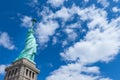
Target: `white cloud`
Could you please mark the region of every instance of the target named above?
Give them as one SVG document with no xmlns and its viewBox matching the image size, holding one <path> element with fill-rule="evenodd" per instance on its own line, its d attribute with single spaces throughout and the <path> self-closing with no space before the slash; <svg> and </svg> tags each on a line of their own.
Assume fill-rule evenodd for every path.
<svg viewBox="0 0 120 80">
<path fill-rule="evenodd" d="M 73 29 L 67 28 L 66 27 L 65 31 L 68 35 L 69 34 L 73 32 Z"/>
<path fill-rule="evenodd" d="M 73 30 L 76 29 L 80 29 L 81 27 L 81 26 L 80 22 L 76 22 L 78 23 L 71 24 L 66 26 L 65 30 L 63 31 L 67 34 L 68 40 L 73 41 L 75 41 L 78 36 L 78 34 Z"/>
<path fill-rule="evenodd" d="M 2 32 L 1 34 L 0 32 L 0 46 L 4 46 L 3 47 L 8 49 L 11 50 L 15 49 L 15 47 L 11 40 L 9 36 L 6 32 Z"/>
<path fill-rule="evenodd" d="M 66 21 L 71 18 L 72 15 L 70 11 L 69 12 L 69 8 L 63 7 L 55 13 L 54 17 L 56 18 L 60 18 L 64 20 L 65 21 Z"/>
<path fill-rule="evenodd" d="M 84 2 L 89 2 L 89 0 L 84 0 Z"/>
<path fill-rule="evenodd" d="M 67 27 L 71 28 L 81 28 L 81 22 L 77 22 L 77 23 L 72 24 Z"/>
<path fill-rule="evenodd" d="M 41 20 L 46 21 L 50 19 L 53 19 L 54 13 L 48 8 L 50 7 L 44 7 L 42 11 L 37 13 L 39 14 L 37 15 L 42 16 L 43 19 Z"/>
<path fill-rule="evenodd" d="M 29 2 L 27 4 L 32 7 L 36 7 L 37 3 L 38 5 L 38 0 L 29 0 Z"/>
<path fill-rule="evenodd" d="M 21 25 L 25 27 L 31 27 L 32 25 L 32 20 L 31 22 L 32 18 L 28 16 L 25 16 L 21 19 L 22 23 Z"/>
<path fill-rule="evenodd" d="M 63 5 L 64 1 L 67 1 L 65 0 L 48 0 L 48 4 L 49 3 L 54 7 L 58 7 L 62 5 Z"/>
<path fill-rule="evenodd" d="M 78 10 L 79 7 L 77 7 L 74 5 L 73 4 L 72 8 L 67 8 L 64 6 L 61 7 L 60 10 L 55 11 L 57 12 L 54 12 L 47 7 L 44 7 L 43 11 L 38 14 L 39 15 L 43 17 L 43 21 L 47 21 L 46 20 L 59 18 L 63 20 L 63 22 L 68 21 L 66 20 L 70 20 L 73 15 L 74 14 L 78 11 L 75 10 Z"/>
<path fill-rule="evenodd" d="M 99 68 L 100 67 L 94 66 L 90 67 L 83 67 L 82 70 L 83 71 L 87 73 L 94 73 L 99 74 L 100 73 Z"/>
<path fill-rule="evenodd" d="M 113 0 L 114 2 L 118 2 L 120 0 Z"/>
<path fill-rule="evenodd" d="M 80 12 L 80 8 L 76 6 L 73 4 L 74 5 L 70 8 L 66 8 L 65 6 L 62 6 L 60 10 L 57 11 L 53 14 L 52 15 L 53 18 L 59 18 L 63 20 L 63 22 L 72 20 L 72 19 L 75 13 L 76 14 L 79 10 Z M 80 23 L 76 23 L 74 25 L 78 24 Z M 71 26 L 73 26 L 72 24 Z"/>
<path fill-rule="evenodd" d="M 65 47 L 68 43 L 68 41 L 66 40 L 62 42 L 62 47 Z"/>
<path fill-rule="evenodd" d="M 63 7 L 59 10 L 55 12 L 55 13 L 51 11 L 48 7 L 44 7 L 43 11 L 38 15 L 41 15 L 43 19 L 42 20 L 39 24 L 39 27 L 38 26 L 37 29 L 38 39 L 39 43 L 43 44 L 49 41 L 49 35 L 50 34 L 52 34 L 47 32 L 45 30 L 49 30 L 48 29 L 51 31 L 52 30 L 52 31 L 57 30 L 55 28 L 54 30 L 52 29 L 49 29 L 49 28 L 54 28 L 55 25 L 59 27 L 56 28 L 60 27 L 59 26 L 58 22 L 53 19 L 59 18 L 63 20 L 61 23 L 64 23 L 60 26 L 62 27 L 66 27 L 64 25 L 65 21 L 70 20 L 70 18 L 74 13 L 75 15 L 76 10 L 80 7 L 76 7 L 74 4 L 72 7 L 73 8 L 69 8 Z M 80 28 L 81 27 L 79 23 L 77 21 L 77 23 L 69 25 L 70 26 L 66 26 L 72 29 L 73 28 Z M 73 37 L 75 38 L 72 38 L 72 36 L 70 37 L 70 35 L 68 35 L 69 37 L 75 40 L 76 36 L 77 38 L 76 33 L 74 33 L 72 32 Z M 44 30 L 43 29 L 41 30 L 39 30 L 43 27 L 40 27 L 40 26 L 44 26 Z M 49 27 L 47 26 L 51 26 L 52 27 L 47 28 Z M 44 33 L 43 35 L 43 31 L 44 31 L 45 31 Z M 50 35 L 51 37 L 53 35 Z"/>
<path fill-rule="evenodd" d="M 78 64 L 69 64 L 66 66 L 62 66 L 57 70 L 56 70 L 53 72 L 52 72 L 50 76 L 45 79 L 47 80 L 112 80 L 108 78 L 103 78 L 100 76 L 99 75 L 99 68 L 95 66 L 93 67 L 86 67 L 77 63 Z M 91 75 L 84 74 L 84 73 L 88 73 L 89 74 L 90 72 Z M 97 76 L 92 75 L 92 74 L 96 74 Z"/>
<path fill-rule="evenodd" d="M 99 71 L 99 67 L 95 66 L 87 67 L 84 65 L 92 64 L 100 61 L 104 62 L 108 62 L 112 60 L 119 52 L 120 48 L 120 41 L 119 43 L 120 37 L 120 17 L 115 19 L 113 19 L 110 21 L 108 21 L 107 17 L 107 13 L 104 9 L 96 8 L 94 5 L 90 7 L 82 9 L 74 5 L 71 9 L 69 9 L 65 10 L 71 12 L 72 16 L 75 14 L 78 14 L 80 18 L 83 22 L 88 21 L 87 26 L 89 30 L 87 31 L 86 35 L 83 40 L 81 40 L 70 47 L 60 54 L 64 60 L 71 61 L 69 62 L 74 61 L 74 64 L 72 63 L 65 66 L 62 66 L 58 69 L 51 73 L 52 74 L 47 77 L 47 80 L 112 80 L 109 78 L 105 78 L 99 75 L 91 75 L 93 74 L 97 74 L 102 73 Z M 74 31 L 70 29 L 72 28 L 65 28 L 66 32 L 69 33 L 73 32 Z M 66 46 L 67 41 L 64 41 L 64 42 Z M 65 19 L 67 20 L 68 19 L 69 21 L 69 18 Z M 88 74 L 83 74 L 83 73 L 87 73 Z"/>
<path fill-rule="evenodd" d="M 66 27 L 65 31 L 68 37 L 68 40 L 73 41 L 75 41 L 78 35 L 77 34 L 73 29 L 67 28 Z"/>
<path fill-rule="evenodd" d="M 120 8 L 116 7 L 113 7 L 112 10 L 114 12 L 120 12 Z"/>
<path fill-rule="evenodd" d="M 42 45 L 48 42 L 50 37 L 50 36 L 54 35 L 55 32 L 58 27 L 59 29 L 59 25 L 57 21 L 53 20 L 54 18 L 55 13 L 52 12 L 48 7 L 44 7 L 43 11 L 38 15 L 41 15 L 42 17 L 42 21 L 38 23 L 38 25 L 36 31 L 38 41 L 40 44 L 41 45 Z M 56 42 L 56 40 L 54 37 L 53 39 L 53 44 L 57 43 Z"/>
<path fill-rule="evenodd" d="M 106 15 L 107 15 L 106 11 L 103 10 L 104 9 L 96 8 L 95 5 L 93 5 L 89 7 L 84 9 L 76 8 L 76 13 L 80 16 L 80 18 L 82 21 L 85 21 L 89 19 L 89 20 L 94 20 L 95 19 L 98 18 L 99 20 L 96 20 L 96 22 L 95 21 L 93 21 L 95 23 L 97 22 L 97 24 L 101 22 L 101 27 L 102 25 L 106 24 L 106 21 L 105 20 L 106 20 Z M 102 23 L 102 21 L 104 21 L 104 23 Z M 92 28 L 92 26 L 90 26 Z M 101 21 L 101 20 L 103 20 Z M 100 20 L 100 21 L 99 21 Z M 88 26 L 89 27 L 89 26 Z"/>
<path fill-rule="evenodd" d="M 106 61 L 106 62 L 114 58 L 114 56 L 118 54 L 120 44 L 119 43 L 119 30 L 113 29 L 114 28 L 109 28 L 109 29 L 103 32 L 100 32 L 100 30 L 96 30 L 98 29 L 88 32 L 88 33 L 84 41 L 81 41 L 77 43 L 72 47 L 71 47 L 63 54 L 62 52 L 61 54 L 65 59 L 70 60 L 76 61 L 77 58 L 79 58 L 81 63 L 93 63 L 99 61 Z M 110 33 L 111 35 L 109 35 Z M 114 32 L 115 31 L 117 32 Z M 111 33 L 112 31 L 112 34 Z M 103 55 L 100 55 L 101 54 Z"/>
<path fill-rule="evenodd" d="M 105 8 L 109 6 L 109 4 L 108 0 L 98 0 L 98 4 L 99 2 L 104 8 L 105 6 Z"/>
<path fill-rule="evenodd" d="M 53 41 L 52 39 L 53 45 L 57 43 L 57 41 L 58 41 L 56 37 L 53 37 Z"/>
<path fill-rule="evenodd" d="M 51 21 L 44 22 L 40 22 L 37 27 L 36 32 L 38 40 L 38 41 L 40 44 L 41 45 L 42 45 L 49 41 L 49 37 L 53 35 L 55 32 L 55 31 L 59 26 L 59 24 L 55 21 L 49 20 Z"/>
<path fill-rule="evenodd" d="M 96 6 L 94 5 L 93 5 L 87 8 L 81 8 L 77 6 L 73 5 L 71 8 L 67 8 L 63 6 L 61 8 L 61 9 L 55 12 L 53 12 L 48 8 L 44 9 L 41 14 L 43 18 L 41 22 L 39 24 L 36 31 L 38 35 L 38 40 L 40 44 L 43 44 L 49 41 L 49 37 L 53 35 L 58 27 L 60 28 L 58 22 L 54 20 L 57 18 L 58 18 L 62 19 L 62 23 L 66 23 L 64 22 L 69 21 L 74 17 L 74 14 L 77 14 L 79 17 L 80 21 L 85 22 L 85 21 L 89 22 L 87 24 L 88 31 L 86 31 L 86 34 L 83 40 L 81 40 L 70 47 L 60 54 L 64 60 L 70 61 L 74 61 L 75 62 L 74 64 L 72 63 L 65 66 L 62 66 L 58 69 L 51 73 L 52 74 L 47 77 L 47 80 L 110 80 L 112 79 L 102 77 L 99 67 L 95 66 L 87 67 L 84 65 L 95 63 L 99 61 L 108 62 L 113 59 L 118 53 L 120 48 L 120 41 L 119 43 L 120 38 L 119 33 L 120 35 L 120 31 L 119 27 L 120 23 L 119 24 L 120 20 L 119 18 L 108 21 L 107 16 L 107 12 L 103 9 L 94 7 Z M 77 34 L 74 31 L 75 28 L 79 29 L 84 28 L 81 30 L 85 31 L 84 26 L 82 27 L 80 22 L 76 22 L 76 23 L 70 25 L 66 25 L 66 26 L 63 24 L 61 25 L 63 29 L 67 34 L 70 40 L 75 40 Z M 98 0 L 98 3 L 102 4 L 105 8 L 109 6 L 109 2 L 106 0 Z M 63 1 L 59 6 L 59 4 L 56 6 L 54 3 L 56 2 L 52 0 L 47 1 L 53 6 L 56 7 L 61 6 L 63 3 Z M 64 40 L 62 44 L 62 47 L 64 47 L 69 44 L 67 40 Z M 53 43 L 56 43 L 56 38 L 53 38 Z M 61 33 L 58 32 L 59 36 Z M 83 74 L 83 73 L 87 73 L 88 74 Z M 92 75 L 92 74 L 96 74 L 97 75 Z M 73 33 L 72 35 L 70 34 Z"/>
<path fill-rule="evenodd" d="M 38 0 L 33 0 L 34 3 L 38 3 Z"/>
<path fill-rule="evenodd" d="M 0 74 L 4 74 L 5 72 L 6 65 L 0 65 Z"/>
<path fill-rule="evenodd" d="M 66 50 L 65 53 L 61 53 L 61 57 L 62 55 L 65 59 L 69 60 L 73 60 L 74 61 L 79 58 L 81 63 L 92 63 L 100 61 L 106 61 L 106 62 L 114 58 L 114 56 L 118 54 L 120 44 L 119 42 L 120 38 L 119 33 L 120 35 L 119 25 L 119 21 L 120 19 L 118 18 L 114 20 L 112 20 L 109 24 L 106 18 L 106 13 L 102 10 L 93 8 L 95 10 L 90 10 L 92 9 L 90 8 L 86 9 L 90 11 L 86 11 L 86 10 L 85 8 L 85 11 L 81 11 L 83 12 L 85 12 L 81 14 L 81 12 L 79 14 L 82 18 L 84 20 L 90 20 L 90 22 L 88 24 L 89 32 L 87 32 L 87 34 L 84 39 L 84 40 L 81 41 L 77 43 L 73 46 Z M 88 15 L 90 15 L 95 15 L 92 17 Z M 102 53 L 102 55 L 98 55 L 100 54 Z M 90 13 L 85 13 L 87 12 L 89 12 Z M 110 34 L 112 35 L 109 35 Z"/>
<path fill-rule="evenodd" d="M 73 14 L 75 14 L 76 9 L 77 7 L 73 5 L 71 9 L 69 8 L 63 7 L 59 10 L 54 13 L 47 7 L 44 7 L 44 8 L 40 15 L 41 15 L 43 19 L 42 20 L 39 24 L 39 26 L 37 29 L 38 31 L 37 30 L 38 33 L 36 33 L 41 35 L 38 35 L 39 43 L 43 43 L 43 44 L 47 42 L 48 40 L 49 42 L 49 36 L 45 36 L 42 34 L 40 33 L 42 32 L 39 32 L 40 28 L 41 30 L 40 26 L 43 26 L 44 23 L 44 26 L 46 26 L 46 24 L 48 26 L 52 25 L 50 26 L 53 26 L 55 24 L 56 26 L 57 24 L 59 28 L 59 25 L 57 21 L 54 21 L 54 19 L 59 18 L 63 20 L 62 23 L 61 27 L 66 27 L 64 25 L 65 21 L 71 20 L 70 19 Z M 67 26 L 66 29 L 68 26 L 68 29 L 72 29 L 71 30 L 75 28 L 80 28 L 81 27 L 80 23 L 77 22 L 77 23 L 72 24 Z M 77 34 L 75 32 L 71 32 L 70 34 L 69 32 L 68 38 L 72 40 L 75 40 L 77 38 Z M 50 24 L 49 23 L 49 21 L 52 22 L 56 22 L 54 24 Z M 49 29 L 47 27 L 44 27 L 44 30 L 45 30 Z M 52 28 L 52 27 L 48 27 L 51 28 Z M 46 32 L 45 35 L 47 34 Z M 65 30 L 67 31 L 67 29 Z M 49 25 L 48 25 L 47 24 L 49 24 Z M 67 32 L 66 33 L 68 34 Z"/>
<path fill-rule="evenodd" d="M 78 35 L 76 34 L 78 33 L 73 32 L 68 34 L 68 39 L 72 41 L 75 41 Z"/>
</svg>

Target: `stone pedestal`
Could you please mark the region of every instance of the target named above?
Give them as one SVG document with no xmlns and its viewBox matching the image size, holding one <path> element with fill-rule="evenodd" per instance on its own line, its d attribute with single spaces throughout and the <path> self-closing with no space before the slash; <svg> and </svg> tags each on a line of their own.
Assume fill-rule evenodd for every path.
<svg viewBox="0 0 120 80">
<path fill-rule="evenodd" d="M 13 63 L 11 63 L 13 64 L 9 66 L 5 69 L 6 73 L 5 78 L 4 80 L 37 80 L 37 76 L 40 71 L 36 68 L 36 65 L 26 59 L 21 59 Z"/>
</svg>

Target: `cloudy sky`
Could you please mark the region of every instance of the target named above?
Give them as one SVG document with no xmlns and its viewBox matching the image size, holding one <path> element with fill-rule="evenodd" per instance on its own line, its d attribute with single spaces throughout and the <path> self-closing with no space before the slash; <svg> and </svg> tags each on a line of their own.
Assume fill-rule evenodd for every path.
<svg viewBox="0 0 120 80">
<path fill-rule="evenodd" d="M 120 80 L 120 23 L 120 0 L 1 0 L 0 3 L 0 80 L 3 80 L 5 74 L 4 70 L 6 66 L 10 65 L 16 58 L 24 47 L 26 35 L 28 29 L 31 25 L 31 19 L 36 17 L 37 22 L 34 28 L 35 33 L 35 37 L 38 45 L 37 49 L 38 49 L 36 54 L 35 61 L 37 63 L 37 67 L 41 70 L 41 72 L 38 77 L 38 80 Z"/>
</svg>

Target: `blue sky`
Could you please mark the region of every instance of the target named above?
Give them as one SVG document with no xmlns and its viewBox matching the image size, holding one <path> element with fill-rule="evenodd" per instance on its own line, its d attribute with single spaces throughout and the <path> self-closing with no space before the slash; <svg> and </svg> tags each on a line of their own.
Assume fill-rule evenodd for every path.
<svg viewBox="0 0 120 80">
<path fill-rule="evenodd" d="M 16 58 L 24 47 L 27 30 L 31 24 L 31 19 L 36 17 L 37 22 L 34 28 L 36 40 L 37 40 L 38 48 L 35 59 L 36 65 L 42 72 L 38 75 L 38 80 L 120 80 L 120 43 L 120 1 L 118 0 L 1 0 L 0 3 L 0 60 L 0 80 L 3 80 L 5 74 L 4 70 L 6 66 L 10 65 Z"/>
</svg>

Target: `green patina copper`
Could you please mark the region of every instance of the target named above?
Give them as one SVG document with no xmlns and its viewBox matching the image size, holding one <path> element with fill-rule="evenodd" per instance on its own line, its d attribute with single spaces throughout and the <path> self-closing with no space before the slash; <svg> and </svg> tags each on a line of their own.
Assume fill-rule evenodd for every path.
<svg viewBox="0 0 120 80">
<path fill-rule="evenodd" d="M 27 37 L 25 43 L 25 47 L 20 54 L 16 59 L 15 61 L 25 58 L 32 62 L 33 63 L 35 63 L 34 60 L 37 49 L 36 38 L 35 40 L 34 34 L 33 27 L 35 23 L 35 20 L 32 20 L 33 23 L 31 28 L 28 30 Z"/>
</svg>

